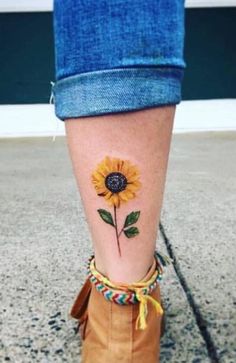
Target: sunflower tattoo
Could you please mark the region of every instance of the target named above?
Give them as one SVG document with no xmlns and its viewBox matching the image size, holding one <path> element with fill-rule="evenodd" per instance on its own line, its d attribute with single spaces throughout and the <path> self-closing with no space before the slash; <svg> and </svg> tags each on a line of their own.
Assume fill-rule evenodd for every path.
<svg viewBox="0 0 236 363">
<path fill-rule="evenodd" d="M 117 208 L 119 208 L 121 204 L 127 202 L 135 197 L 137 192 L 142 185 L 139 179 L 139 172 L 138 168 L 127 160 L 122 160 L 118 158 L 111 158 L 107 156 L 102 162 L 98 164 L 96 169 L 92 174 L 92 183 L 93 183 L 98 196 L 103 196 L 109 206 L 114 207 L 114 219 L 109 211 L 102 209 L 97 210 L 102 220 L 115 228 L 116 238 L 119 254 L 121 257 L 121 251 L 119 238 L 122 232 L 123 232 L 128 239 L 134 237 L 140 232 L 136 226 L 129 227 L 138 221 L 140 215 L 140 211 L 133 211 L 126 217 L 122 229 L 118 233 L 117 218 Z"/>
</svg>

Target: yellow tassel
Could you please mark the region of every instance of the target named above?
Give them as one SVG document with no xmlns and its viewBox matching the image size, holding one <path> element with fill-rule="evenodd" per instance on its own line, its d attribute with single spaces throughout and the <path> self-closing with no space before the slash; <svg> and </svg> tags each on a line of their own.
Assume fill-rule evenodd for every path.
<svg viewBox="0 0 236 363">
<path fill-rule="evenodd" d="M 157 301 L 152 297 L 148 295 L 143 295 L 136 291 L 136 297 L 140 303 L 139 310 L 139 314 L 137 318 L 135 327 L 138 329 L 144 330 L 147 326 L 146 319 L 148 311 L 147 304 L 148 300 L 149 301 L 153 304 L 156 309 L 157 313 L 161 315 L 163 314 L 163 310 L 159 302 Z"/>
<path fill-rule="evenodd" d="M 142 295 L 138 292 L 136 290 L 136 297 L 140 303 L 139 308 L 139 314 L 136 321 L 136 326 L 135 324 L 136 329 L 140 329 L 144 330 L 145 329 L 147 325 L 146 322 L 146 318 L 148 311 L 147 306 L 147 302 L 144 296 L 145 295 Z"/>
</svg>

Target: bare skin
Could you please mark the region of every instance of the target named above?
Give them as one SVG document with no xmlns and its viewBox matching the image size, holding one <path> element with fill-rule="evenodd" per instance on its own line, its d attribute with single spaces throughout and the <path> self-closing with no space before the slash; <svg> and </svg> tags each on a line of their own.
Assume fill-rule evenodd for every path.
<svg viewBox="0 0 236 363">
<path fill-rule="evenodd" d="M 142 280 L 151 265 L 158 235 L 158 227 L 163 199 L 167 167 L 172 134 L 175 110 L 175 106 L 165 106 L 138 111 L 71 119 L 67 119 L 65 123 L 67 142 L 75 176 L 83 204 L 93 243 L 96 265 L 97 269 L 114 281 L 131 282 Z M 141 186 L 132 199 L 122 203 L 116 209 L 108 204 L 104 197 L 98 195 L 91 180 L 91 175 L 106 156 L 128 161 L 137 167 L 140 173 Z M 139 211 L 140 215 L 135 225 L 140 233 L 129 239 L 122 231 L 119 236 L 120 252 L 118 246 L 117 231 L 121 232 L 125 218 L 133 211 Z M 98 212 L 99 208 L 110 212 L 118 228 L 104 222 Z"/>
</svg>

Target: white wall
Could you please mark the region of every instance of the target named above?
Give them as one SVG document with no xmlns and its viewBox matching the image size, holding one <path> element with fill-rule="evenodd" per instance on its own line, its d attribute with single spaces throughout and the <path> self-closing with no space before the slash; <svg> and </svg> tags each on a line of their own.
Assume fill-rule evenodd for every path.
<svg viewBox="0 0 236 363">
<path fill-rule="evenodd" d="M 50 104 L 35 104 L 31 105 L 0 105 L 0 137 L 42 136 L 48 136 L 65 135 L 64 122 L 56 118 L 54 112 L 54 105 Z M 236 99 L 227 99 L 223 100 L 188 101 L 182 101 L 177 107 L 176 116 L 174 126 L 174 133 L 196 132 L 203 131 L 211 131 L 236 130 Z"/>
</svg>

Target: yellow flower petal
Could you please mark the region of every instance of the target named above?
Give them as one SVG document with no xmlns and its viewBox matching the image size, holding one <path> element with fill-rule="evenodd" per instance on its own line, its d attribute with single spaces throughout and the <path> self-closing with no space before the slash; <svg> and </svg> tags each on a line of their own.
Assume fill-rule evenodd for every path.
<svg viewBox="0 0 236 363">
<path fill-rule="evenodd" d="M 105 177 L 109 174 L 110 171 L 109 170 L 104 164 L 102 164 L 99 169 L 100 173 Z"/>
<path fill-rule="evenodd" d="M 123 160 L 119 160 L 118 163 L 118 171 L 122 173 L 123 165 L 124 165 L 124 161 Z"/>
<path fill-rule="evenodd" d="M 135 195 L 131 190 L 127 190 L 126 188 L 126 194 L 129 199 L 133 199 Z"/>
<path fill-rule="evenodd" d="M 118 158 L 114 158 L 113 161 L 113 172 L 118 172 L 119 170 L 119 159 Z"/>
<path fill-rule="evenodd" d="M 92 178 L 94 180 L 99 180 L 97 181 L 103 180 L 104 176 L 102 175 L 100 171 L 95 171 L 94 173 L 93 171 Z"/>
<path fill-rule="evenodd" d="M 126 188 L 127 191 L 136 192 L 139 188 L 139 186 L 132 183 L 133 184 L 129 184 Z"/>
<path fill-rule="evenodd" d="M 107 169 L 109 172 L 109 173 L 112 172 L 112 161 L 111 160 L 107 155 L 104 161 L 104 165 Z"/>
<path fill-rule="evenodd" d="M 125 202 L 129 200 L 128 195 L 127 197 L 126 191 L 123 191 L 119 193 L 119 198 L 123 201 Z"/>
<path fill-rule="evenodd" d="M 103 196 L 107 195 L 107 190 L 105 188 L 101 188 L 95 187 L 96 189 L 97 194 L 101 195 L 105 195 Z"/>
<path fill-rule="evenodd" d="M 120 205 L 120 200 L 118 195 L 116 194 L 114 194 L 113 197 L 113 202 L 116 207 L 119 207 Z"/>
<path fill-rule="evenodd" d="M 109 200 L 112 196 L 112 192 L 108 191 L 107 190 L 105 197 L 106 200 Z"/>
<path fill-rule="evenodd" d="M 117 206 L 118 203 L 116 194 L 113 194 L 110 199 L 109 202 L 113 204 L 110 205 L 114 206 L 118 207 Z"/>
<path fill-rule="evenodd" d="M 127 176 L 127 179 L 128 183 L 132 182 L 136 182 L 134 181 L 138 180 L 139 176 L 136 174 L 131 175 Z"/>
</svg>

